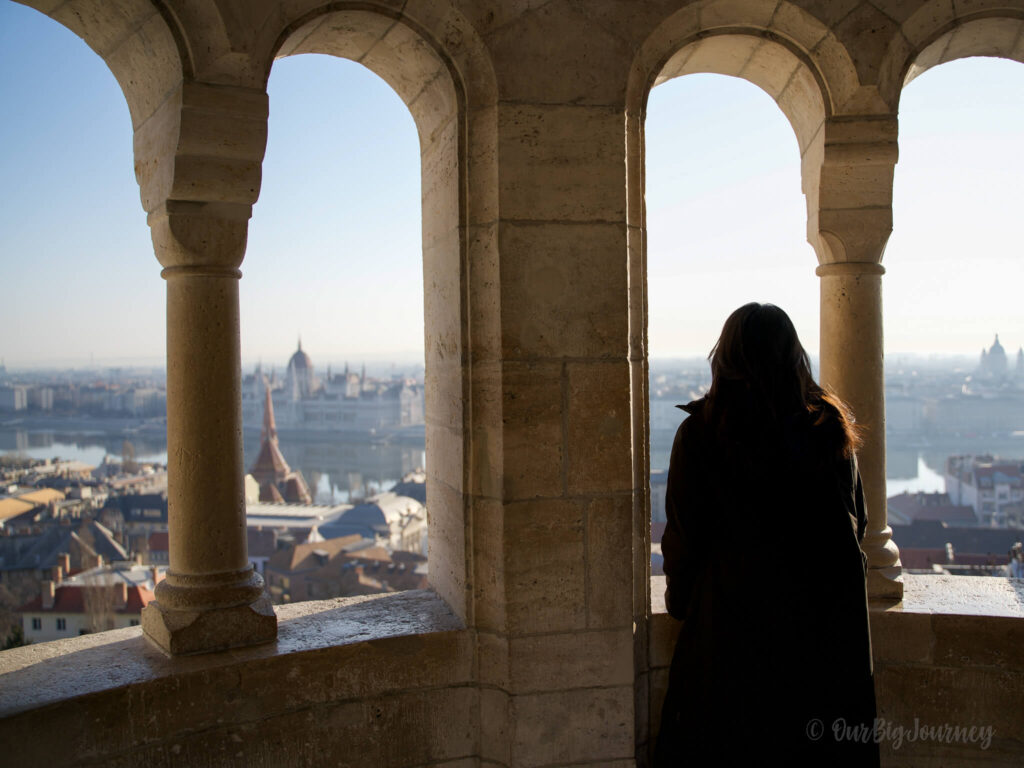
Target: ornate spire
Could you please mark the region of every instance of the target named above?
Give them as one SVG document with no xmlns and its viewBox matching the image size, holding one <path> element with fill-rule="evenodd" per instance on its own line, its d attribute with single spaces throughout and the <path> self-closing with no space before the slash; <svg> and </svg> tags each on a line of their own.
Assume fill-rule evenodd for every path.
<svg viewBox="0 0 1024 768">
<path fill-rule="evenodd" d="M 265 389 L 264 420 L 261 435 L 261 449 L 256 461 L 251 469 L 251 473 L 256 480 L 262 484 L 266 482 L 274 483 L 284 479 L 291 471 L 278 446 L 278 439 L 270 388 L 268 385 Z"/>
<path fill-rule="evenodd" d="M 270 387 L 265 385 L 265 397 L 263 427 L 261 434 L 261 442 L 267 441 L 268 439 L 277 442 L 277 436 L 276 423 L 274 414 Z"/>
</svg>

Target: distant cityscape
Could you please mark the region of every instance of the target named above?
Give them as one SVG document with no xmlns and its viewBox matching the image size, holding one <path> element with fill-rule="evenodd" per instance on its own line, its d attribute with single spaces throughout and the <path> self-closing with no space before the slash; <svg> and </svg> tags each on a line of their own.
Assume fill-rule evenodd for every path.
<svg viewBox="0 0 1024 768">
<path fill-rule="evenodd" d="M 83 371 L 12 371 L 0 364 L 0 644 L 40 641 L 137 623 L 167 567 L 166 380 L 163 370 L 131 367 Z M 361 365 L 317 368 L 301 342 L 282 370 L 259 363 L 243 379 L 247 512 L 250 561 L 265 578 L 272 599 L 277 603 L 416 588 L 427 584 L 427 527 L 422 370 L 372 375 Z M 918 572 L 1005 575 L 1008 549 L 1024 535 L 1024 348 L 1009 355 L 997 337 L 975 360 L 897 357 L 888 361 L 886 374 L 889 516 L 905 569 Z M 660 534 L 664 525 L 664 483 L 672 437 L 685 414 L 674 406 L 703 396 L 711 382 L 706 360 L 650 361 L 652 569 L 658 572 Z"/>
<path fill-rule="evenodd" d="M 421 379 L 399 375 L 386 379 L 368 377 L 364 365 L 357 374 L 346 363 L 342 372 L 332 372 L 330 365 L 322 377 L 316 374 L 312 358 L 302 349 L 301 338 L 296 351 L 289 360 L 281 379 L 272 368 L 268 376 L 259 363 L 251 375 L 244 377 L 242 397 L 243 421 L 246 427 L 258 427 L 263 417 L 265 393 L 270 392 L 279 428 L 283 431 L 344 433 L 381 436 L 385 435 L 423 438 L 424 411 L 423 384 Z"/>
<path fill-rule="evenodd" d="M 981 575 L 1006 575 L 1010 548 L 1024 537 L 1024 348 L 1008 355 L 998 337 L 975 358 L 893 358 L 886 362 L 886 409 L 888 516 L 904 569 L 915 572 Z M 652 538 L 655 542 L 652 567 L 658 572 L 660 533 L 663 529 L 666 472 L 674 433 L 684 415 L 674 406 L 703 396 L 712 382 L 707 364 L 683 367 L 651 361 L 650 389 Z"/>
</svg>

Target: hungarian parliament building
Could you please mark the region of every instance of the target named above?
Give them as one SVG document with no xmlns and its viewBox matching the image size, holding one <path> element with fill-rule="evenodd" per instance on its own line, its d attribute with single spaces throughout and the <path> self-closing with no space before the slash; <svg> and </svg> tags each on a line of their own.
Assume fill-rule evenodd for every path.
<svg viewBox="0 0 1024 768">
<path fill-rule="evenodd" d="M 324 378 L 316 377 L 311 357 L 302 349 L 300 340 L 297 351 L 290 358 L 283 380 L 272 371 L 268 376 L 258 364 L 253 373 L 244 377 L 242 392 L 243 423 L 245 427 L 259 428 L 262 424 L 266 389 L 270 390 L 278 430 L 284 431 L 316 431 L 387 437 L 398 436 L 423 437 L 424 403 L 423 386 L 412 379 L 376 379 L 366 377 L 365 368 L 359 373 L 349 372 L 347 365 L 342 373 L 332 374 L 329 367 Z"/>
</svg>

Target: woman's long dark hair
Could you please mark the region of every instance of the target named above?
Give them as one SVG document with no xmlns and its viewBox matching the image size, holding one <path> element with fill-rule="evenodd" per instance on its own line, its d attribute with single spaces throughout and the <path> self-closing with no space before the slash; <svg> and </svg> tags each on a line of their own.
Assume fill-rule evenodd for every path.
<svg viewBox="0 0 1024 768">
<path fill-rule="evenodd" d="M 712 383 L 707 395 L 708 420 L 726 444 L 752 441 L 755 445 L 772 441 L 772 434 L 794 419 L 809 421 L 824 444 L 842 456 L 851 457 L 861 443 L 859 431 L 848 408 L 840 399 L 817 384 L 813 379 L 809 358 L 788 315 L 776 305 L 755 303 L 745 304 L 733 312 L 725 322 L 721 335 L 711 352 Z"/>
</svg>

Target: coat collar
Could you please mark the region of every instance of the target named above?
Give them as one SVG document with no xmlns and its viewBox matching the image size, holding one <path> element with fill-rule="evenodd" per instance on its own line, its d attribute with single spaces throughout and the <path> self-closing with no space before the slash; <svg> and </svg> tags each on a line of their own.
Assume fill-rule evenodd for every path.
<svg viewBox="0 0 1024 768">
<path fill-rule="evenodd" d="M 684 405 L 676 405 L 676 407 L 692 415 L 701 409 L 706 402 L 706 397 L 703 397 Z"/>
</svg>

